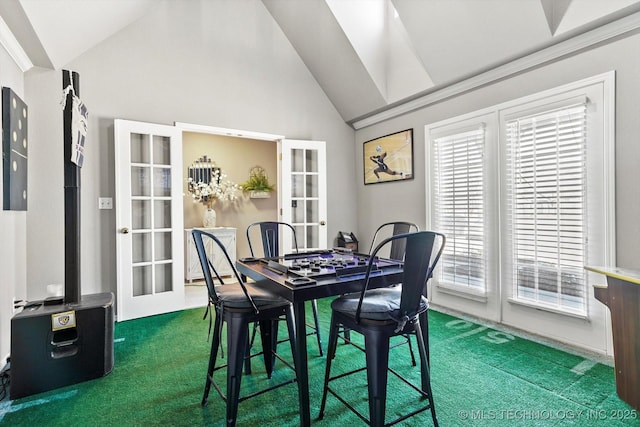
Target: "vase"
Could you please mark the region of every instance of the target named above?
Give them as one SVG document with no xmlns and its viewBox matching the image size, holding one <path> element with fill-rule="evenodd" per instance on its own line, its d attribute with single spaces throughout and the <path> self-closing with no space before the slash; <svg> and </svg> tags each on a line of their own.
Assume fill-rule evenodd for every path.
<svg viewBox="0 0 640 427">
<path fill-rule="evenodd" d="M 212 228 L 216 226 L 216 212 L 213 208 L 209 208 L 205 210 L 203 217 L 203 226 L 206 228 Z"/>
</svg>

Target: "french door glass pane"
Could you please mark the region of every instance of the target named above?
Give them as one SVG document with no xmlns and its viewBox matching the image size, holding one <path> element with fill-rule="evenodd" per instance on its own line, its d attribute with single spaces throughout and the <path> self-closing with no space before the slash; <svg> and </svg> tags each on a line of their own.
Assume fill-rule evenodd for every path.
<svg viewBox="0 0 640 427">
<path fill-rule="evenodd" d="M 304 172 L 304 150 L 298 149 L 293 149 L 291 153 L 291 168 L 292 172 Z"/>
<path fill-rule="evenodd" d="M 151 179 L 150 174 L 150 170 L 148 167 L 132 166 L 131 169 L 131 197 L 151 196 L 151 187 L 150 183 Z"/>
<path fill-rule="evenodd" d="M 306 212 L 307 214 L 306 222 L 309 223 L 317 223 L 319 220 L 318 205 L 318 201 L 316 200 L 308 200 L 306 204 L 307 206 Z"/>
<path fill-rule="evenodd" d="M 296 225 L 294 227 L 298 241 L 298 244 L 302 246 L 303 244 L 304 246 L 305 239 L 304 241 L 305 232 L 305 228 L 304 226 Z"/>
<path fill-rule="evenodd" d="M 132 200 L 131 203 L 132 223 L 132 227 L 134 230 L 147 229 L 151 228 L 151 219 L 150 200 Z"/>
<path fill-rule="evenodd" d="M 311 225 L 306 227 L 307 232 L 306 235 L 306 248 L 317 248 L 319 247 L 319 243 L 318 228 L 319 227 Z"/>
<path fill-rule="evenodd" d="M 318 176 L 316 175 L 307 175 L 306 178 L 306 196 L 309 197 L 318 197 Z"/>
<path fill-rule="evenodd" d="M 169 292 L 173 290 L 172 283 L 172 263 L 167 263 L 163 264 L 155 264 L 155 283 L 156 293 Z"/>
<path fill-rule="evenodd" d="M 318 172 L 318 155 L 316 150 L 305 150 L 306 154 L 306 169 L 305 167 L 306 172 Z"/>
<path fill-rule="evenodd" d="M 171 241 L 171 231 L 166 231 L 164 232 L 156 232 L 154 235 L 154 248 L 155 246 L 154 255 L 154 261 L 170 260 L 172 252 Z"/>
<path fill-rule="evenodd" d="M 304 175 L 296 174 L 291 176 L 292 190 L 292 197 L 304 197 L 305 186 L 304 185 Z"/>
<path fill-rule="evenodd" d="M 154 200 L 154 228 L 160 228 L 162 229 L 167 228 L 171 228 L 171 200 Z"/>
<path fill-rule="evenodd" d="M 165 136 L 154 136 L 153 141 L 153 156 L 155 165 L 171 165 L 170 150 L 170 138 Z"/>
<path fill-rule="evenodd" d="M 151 295 L 153 291 L 152 286 L 152 271 L 150 265 L 146 265 L 142 266 L 134 266 L 132 272 L 132 284 L 133 296 Z"/>
<path fill-rule="evenodd" d="M 171 170 L 167 168 L 154 167 L 154 182 L 153 195 L 156 197 L 167 197 L 171 195 Z"/>
<path fill-rule="evenodd" d="M 152 258 L 151 257 L 152 253 L 151 248 L 151 233 L 146 232 L 144 233 L 134 233 L 132 236 L 132 259 L 133 263 L 151 262 Z"/>
<path fill-rule="evenodd" d="M 147 135 L 132 133 L 131 136 L 131 163 L 143 164 L 147 164 L 150 162 L 149 145 L 149 136 Z"/>
<path fill-rule="evenodd" d="M 304 222 L 304 208 L 303 203 L 298 201 L 293 201 L 297 204 L 292 209 L 292 222 L 295 223 L 300 223 Z"/>
</svg>

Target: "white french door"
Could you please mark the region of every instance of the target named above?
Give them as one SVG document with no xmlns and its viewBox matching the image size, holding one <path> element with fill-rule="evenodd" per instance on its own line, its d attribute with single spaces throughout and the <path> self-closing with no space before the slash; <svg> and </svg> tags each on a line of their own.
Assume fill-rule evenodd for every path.
<svg viewBox="0 0 640 427">
<path fill-rule="evenodd" d="M 176 127 L 123 120 L 115 120 L 115 172 L 116 184 L 117 314 L 118 321 L 126 320 L 183 309 L 184 305 L 183 220 L 182 193 L 182 155 L 181 132 Z"/>
<path fill-rule="evenodd" d="M 289 223 L 295 228 L 299 250 L 303 251 L 327 248 L 327 229 L 326 225 L 327 209 L 326 160 L 325 141 L 287 140 L 280 140 L 278 151 L 281 161 L 279 162 L 280 192 L 279 192 L 282 221 Z M 290 253 L 293 246 L 291 241 L 282 242 L 285 253 Z"/>
</svg>

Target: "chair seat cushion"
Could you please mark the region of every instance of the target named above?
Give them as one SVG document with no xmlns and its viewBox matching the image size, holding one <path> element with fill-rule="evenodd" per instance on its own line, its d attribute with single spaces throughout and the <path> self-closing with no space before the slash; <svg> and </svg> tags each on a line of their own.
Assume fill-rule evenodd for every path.
<svg viewBox="0 0 640 427">
<path fill-rule="evenodd" d="M 216 285 L 216 292 L 218 297 L 226 307 L 241 308 L 250 308 L 251 304 L 244 293 L 239 283 L 231 283 L 233 284 Z M 285 305 L 289 303 L 287 300 L 262 288 L 259 283 L 245 283 L 245 288 L 258 308 L 266 306 L 270 306 L 280 304 Z"/>
<path fill-rule="evenodd" d="M 363 319 L 378 320 L 397 320 L 399 317 L 400 302 L 402 289 L 401 285 L 392 287 L 368 290 L 365 294 L 362 305 L 360 316 Z M 331 305 L 332 309 L 355 317 L 355 315 L 361 293 L 357 292 L 344 295 L 334 300 Z M 428 300 L 423 296 L 421 300 L 419 313 L 428 309 Z"/>
</svg>

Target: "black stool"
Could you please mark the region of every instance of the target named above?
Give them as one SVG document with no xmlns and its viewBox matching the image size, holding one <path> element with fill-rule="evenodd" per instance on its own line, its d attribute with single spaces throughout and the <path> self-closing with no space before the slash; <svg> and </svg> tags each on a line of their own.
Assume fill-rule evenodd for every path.
<svg viewBox="0 0 640 427">
<path fill-rule="evenodd" d="M 259 229 L 259 235 L 262 242 L 263 254 L 265 258 L 274 258 L 282 255 L 279 249 L 281 238 L 290 236 L 293 249 L 296 253 L 299 251 L 295 228 L 291 225 L 287 223 L 274 221 L 264 221 L 251 224 L 246 229 L 247 239 L 252 258 L 256 256 L 252 242 L 252 236 L 257 239 L 257 233 L 251 231 L 255 229 Z M 318 314 L 317 302 L 314 298 L 311 302 L 314 319 L 314 324 L 310 326 L 312 329 L 307 335 L 316 335 L 319 353 L 322 358 L 323 355 Z"/>
<path fill-rule="evenodd" d="M 222 243 L 212 234 L 199 230 L 193 230 L 192 233 L 208 290 L 209 298 L 209 310 L 213 306 L 215 313 L 213 335 L 202 405 L 206 405 L 212 384 L 226 403 L 226 426 L 235 426 L 239 402 L 296 381 L 297 376 L 291 379 L 246 396 L 240 397 L 243 361 L 248 353 L 249 323 L 260 323 L 262 343 L 262 352 L 254 355 L 254 357 L 262 353 L 268 378 L 271 377 L 276 357 L 296 372 L 295 347 L 296 339 L 293 310 L 290 302 L 266 291 L 256 284 L 246 284 L 241 278 Z M 212 239 L 225 256 L 238 282 L 225 285 L 207 256 L 203 239 Z M 274 351 L 277 338 L 277 322 L 283 314 L 286 319 L 294 364 L 289 364 Z M 215 366 L 222 333 L 223 322 L 227 322 L 227 365 Z M 227 367 L 227 379 L 226 396 L 213 378 L 214 371 Z M 214 286 L 212 271 L 222 285 Z"/>
<path fill-rule="evenodd" d="M 384 240 L 372 251 L 362 291 L 341 296 L 332 302 L 332 312 L 324 386 L 319 418 L 323 419 L 328 392 L 335 396 L 362 419 L 374 426 L 391 425 L 430 408 L 434 425 L 438 426 L 430 382 L 430 372 L 425 345 L 426 330 L 422 330 L 421 323 L 425 323 L 428 300 L 424 297 L 426 284 L 444 249 L 445 236 L 435 232 L 425 231 L 395 235 Z M 385 425 L 387 377 L 389 371 L 401 378 L 401 374 L 389 369 L 389 338 L 414 332 L 417 337 L 421 371 L 421 388 L 403 380 L 429 401 L 426 405 Z M 329 386 L 331 381 L 362 371 L 362 369 L 356 369 L 334 377 L 330 376 L 332 359 L 336 356 L 338 334 L 341 326 L 364 336 L 366 357 L 369 401 L 369 421 Z M 402 239 L 406 245 L 402 286 L 368 290 L 369 278 L 378 253 L 386 244 L 391 244 Z M 436 240 L 440 240 L 440 247 L 431 261 L 434 250 L 437 244 Z"/>
</svg>

